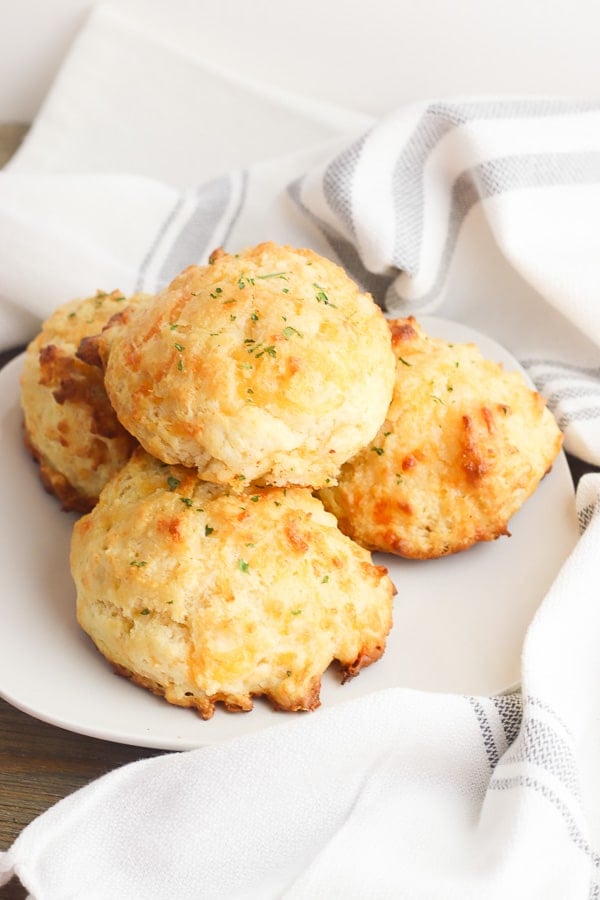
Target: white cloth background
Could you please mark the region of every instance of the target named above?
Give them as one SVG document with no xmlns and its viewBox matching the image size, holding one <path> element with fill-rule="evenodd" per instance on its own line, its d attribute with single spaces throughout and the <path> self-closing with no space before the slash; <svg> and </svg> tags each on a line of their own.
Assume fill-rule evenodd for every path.
<svg viewBox="0 0 600 900">
<path fill-rule="evenodd" d="M 217 244 L 233 250 L 268 239 L 309 246 L 339 261 L 391 314 L 433 313 L 463 322 L 494 336 L 518 357 L 547 399 L 564 432 L 568 450 L 600 465 L 600 103 L 548 98 L 462 98 L 413 104 L 376 121 L 233 79 L 115 11 L 96 10 L 76 41 L 26 142 L 0 178 L 0 347 L 26 342 L 56 304 L 103 289 L 157 290 L 189 262 L 203 262 Z M 116 771 L 59 804 L 29 826 L 0 861 L 0 883 L 15 871 L 37 898 L 326 898 L 583 898 L 600 896 L 599 678 L 597 579 L 600 539 L 600 476 L 589 475 L 580 482 L 577 501 L 583 536 L 545 599 L 529 631 L 523 655 L 522 694 L 484 699 L 392 689 L 216 747 L 156 758 Z"/>
</svg>

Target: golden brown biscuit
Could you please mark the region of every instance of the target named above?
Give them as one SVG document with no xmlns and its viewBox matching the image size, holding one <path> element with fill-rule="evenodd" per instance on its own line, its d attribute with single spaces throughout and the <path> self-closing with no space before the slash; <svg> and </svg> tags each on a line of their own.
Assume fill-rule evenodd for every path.
<svg viewBox="0 0 600 900">
<path fill-rule="evenodd" d="M 22 372 L 20 397 L 24 418 L 26 444 L 39 464 L 39 472 L 46 489 L 60 499 L 64 508 L 86 512 L 94 505 L 102 488 L 108 479 L 128 458 L 137 442 L 128 434 L 118 421 L 104 389 L 102 371 L 76 357 L 81 340 L 101 329 L 112 316 L 119 315 L 128 304 L 135 305 L 143 298 L 139 294 L 128 301 L 120 291 L 109 293 L 100 292 L 89 298 L 68 302 L 57 309 L 43 325 L 40 332 L 27 348 Z"/>
<path fill-rule="evenodd" d="M 77 590 L 77 620 L 117 671 L 180 706 L 196 707 L 203 718 L 210 718 L 219 700 L 231 711 L 252 709 L 252 697 L 265 694 L 277 709 L 310 711 L 318 706 L 321 676 L 333 659 L 339 660 L 345 679 L 380 657 L 391 625 L 393 586 L 384 568 L 373 565 L 370 554 L 340 533 L 333 518 L 307 488 L 253 488 L 238 493 L 200 480 L 192 469 L 162 464 L 139 449 L 105 488 L 95 509 L 75 524 L 71 549 L 71 567 Z"/>
<path fill-rule="evenodd" d="M 361 292 L 340 267 L 312 252 L 265 243 L 236 255 L 216 253 L 208 266 L 190 266 L 151 304 L 140 311 L 112 342 L 106 367 L 105 386 L 120 420 L 150 453 L 163 461 L 197 467 L 205 480 L 221 483 L 259 480 L 273 484 L 321 485 L 336 477 L 340 465 L 374 437 L 391 400 L 395 363 L 385 318 L 370 296 Z"/>
<path fill-rule="evenodd" d="M 395 393 L 386 419 L 374 441 L 342 468 L 338 485 L 318 492 L 326 508 L 335 514 L 342 530 L 365 547 L 411 558 L 430 558 L 463 550 L 478 542 L 492 540 L 506 533 L 509 519 L 531 495 L 559 452 L 563 438 L 542 397 L 527 385 L 520 373 L 505 372 L 499 364 L 483 358 L 475 344 L 453 344 L 427 336 L 414 318 L 389 321 L 397 363 Z"/>
</svg>

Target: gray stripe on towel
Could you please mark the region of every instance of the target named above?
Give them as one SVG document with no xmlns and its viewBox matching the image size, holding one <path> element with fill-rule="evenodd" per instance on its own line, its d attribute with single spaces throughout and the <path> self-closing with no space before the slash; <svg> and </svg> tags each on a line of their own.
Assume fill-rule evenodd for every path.
<svg viewBox="0 0 600 900">
<path fill-rule="evenodd" d="M 564 115 L 579 115 L 583 112 L 597 112 L 600 108 L 600 103 L 583 101 L 574 105 L 570 101 L 557 99 L 525 99 L 521 100 L 478 101 L 456 104 L 442 102 L 430 104 L 425 111 L 396 161 L 391 179 L 391 189 L 397 216 L 393 261 L 399 269 L 413 276 L 417 271 L 421 245 L 424 214 L 424 200 L 423 175 L 427 158 L 445 135 L 456 128 L 476 120 L 527 118 L 541 118 Z"/>
<path fill-rule="evenodd" d="M 224 176 L 202 185 L 197 192 L 197 201 L 191 214 L 177 235 L 163 261 L 157 280 L 157 288 L 162 289 L 178 274 L 189 265 L 200 262 L 209 248 L 209 243 L 230 202 L 232 187 L 230 177 Z"/>
<path fill-rule="evenodd" d="M 156 290 L 155 284 L 149 285 L 145 285 L 145 278 L 147 271 L 168 228 L 179 212 L 183 205 L 185 194 L 181 193 L 177 198 L 172 208 L 159 227 L 153 241 L 150 245 L 147 252 L 140 265 L 134 291 L 138 292 L 144 290 Z"/>
<path fill-rule="evenodd" d="M 558 797 L 554 791 L 542 782 L 529 776 L 519 775 L 509 778 L 501 778 L 493 777 L 490 782 L 488 790 L 503 791 L 518 788 L 526 788 L 542 795 L 554 808 L 562 818 L 569 836 L 574 844 L 589 857 L 592 864 L 596 867 L 600 867 L 600 855 L 594 851 L 580 829 L 572 813 L 562 799 Z"/>
<path fill-rule="evenodd" d="M 551 185 L 585 184 L 600 183 L 600 151 L 579 153 L 535 154 L 502 157 L 483 163 L 464 172 L 456 179 L 452 187 L 452 198 L 445 244 L 433 285 L 424 295 L 411 301 L 395 292 L 400 302 L 405 303 L 413 309 L 427 305 L 438 294 L 445 279 L 454 253 L 460 230 L 468 213 L 478 201 L 513 190 L 541 187 Z M 404 268 L 399 258 L 393 261 L 400 269 Z"/>
<path fill-rule="evenodd" d="M 356 232 L 352 207 L 352 182 L 367 136 L 365 134 L 334 158 L 325 171 L 323 178 L 323 191 L 328 204 L 354 236 Z"/>
<path fill-rule="evenodd" d="M 378 304 L 383 307 L 385 295 L 390 283 L 390 277 L 376 274 L 367 269 L 364 265 L 355 246 L 344 238 L 330 226 L 312 212 L 303 202 L 301 196 L 301 189 L 302 179 L 298 179 L 289 185 L 288 193 L 292 200 L 307 218 L 317 227 L 332 249 L 337 259 L 350 276 L 354 279 L 361 289 L 370 293 Z"/>
</svg>

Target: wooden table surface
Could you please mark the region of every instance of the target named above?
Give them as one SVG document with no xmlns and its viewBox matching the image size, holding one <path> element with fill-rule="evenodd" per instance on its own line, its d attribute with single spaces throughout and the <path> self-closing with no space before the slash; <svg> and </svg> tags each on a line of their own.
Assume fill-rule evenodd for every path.
<svg viewBox="0 0 600 900">
<path fill-rule="evenodd" d="M 36 817 L 60 799 L 109 771 L 129 762 L 165 752 L 104 741 L 72 733 L 39 721 L 16 709 L 0 698 L 0 849 L 7 849 L 23 828 Z M 16 879 L 0 889 L 0 899 L 5 900 L 23 900 L 27 895 Z"/>
</svg>

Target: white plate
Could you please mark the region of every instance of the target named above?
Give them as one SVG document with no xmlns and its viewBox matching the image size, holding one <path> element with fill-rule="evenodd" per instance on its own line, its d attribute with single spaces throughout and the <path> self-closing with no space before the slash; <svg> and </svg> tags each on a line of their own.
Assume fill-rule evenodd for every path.
<svg viewBox="0 0 600 900">
<path fill-rule="evenodd" d="M 76 732 L 135 745 L 168 749 L 185 749 L 216 742 L 288 720 L 290 714 L 272 711 L 267 703 L 257 699 L 253 712 L 233 715 L 218 708 L 212 720 L 204 721 L 192 710 L 173 707 L 114 673 L 75 622 L 75 597 L 68 564 L 70 533 L 75 517 L 60 510 L 56 501 L 42 490 L 35 465 L 23 447 L 17 383 L 23 359 L 17 357 L 0 372 L 1 539 L 0 544 L 0 695 L 13 705 L 42 720 Z M 415 689 L 485 695 L 505 692 L 520 682 L 520 657 L 525 631 L 558 570 L 578 539 L 573 486 L 566 460 L 562 453 L 534 495 L 510 522 L 511 537 L 478 546 L 457 555 L 423 563 L 381 556 L 398 588 L 393 627 L 384 658 L 342 687 L 333 669 L 323 676 L 322 701 L 324 708 L 387 687 L 402 686 Z M 506 368 L 519 368 L 515 360 L 500 346 L 480 334 L 455 323 L 425 318 L 421 321 L 430 334 L 457 341 L 476 340 L 484 355 L 503 362 Z"/>
</svg>

